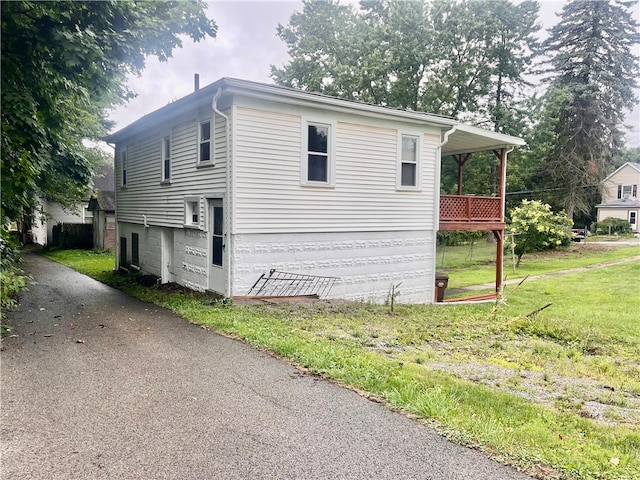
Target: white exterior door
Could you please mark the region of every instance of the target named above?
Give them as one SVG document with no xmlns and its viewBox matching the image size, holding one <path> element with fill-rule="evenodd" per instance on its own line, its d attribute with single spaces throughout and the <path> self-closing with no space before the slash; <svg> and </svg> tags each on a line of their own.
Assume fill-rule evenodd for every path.
<svg viewBox="0 0 640 480">
<path fill-rule="evenodd" d="M 631 230 L 635 232 L 637 231 L 638 212 L 636 211 L 629 211 L 628 216 L 628 220 L 631 226 Z"/>
<path fill-rule="evenodd" d="M 209 208 L 209 289 L 226 296 L 225 286 L 226 284 L 226 268 L 224 256 L 225 245 L 224 240 L 225 236 L 223 204 L 221 199 L 210 200 Z"/>
</svg>

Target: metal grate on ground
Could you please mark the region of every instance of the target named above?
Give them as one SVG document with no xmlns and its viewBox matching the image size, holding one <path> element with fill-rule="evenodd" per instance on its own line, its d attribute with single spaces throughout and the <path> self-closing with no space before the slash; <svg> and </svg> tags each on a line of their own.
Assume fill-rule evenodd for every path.
<svg viewBox="0 0 640 480">
<path fill-rule="evenodd" d="M 279 271 L 275 269 L 270 269 L 269 274 L 263 273 L 260 277 L 248 292 L 248 296 L 275 297 L 314 296 L 319 298 L 327 296 L 338 277 L 318 276 Z"/>
</svg>

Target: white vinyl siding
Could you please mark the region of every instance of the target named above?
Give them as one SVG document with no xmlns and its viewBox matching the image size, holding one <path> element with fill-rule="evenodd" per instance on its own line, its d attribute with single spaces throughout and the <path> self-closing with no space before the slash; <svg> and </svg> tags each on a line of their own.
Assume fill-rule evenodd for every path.
<svg viewBox="0 0 640 480">
<path fill-rule="evenodd" d="M 197 167 L 198 150 L 197 133 L 199 122 L 196 118 L 185 119 L 164 127 L 144 138 L 137 137 L 127 145 L 128 159 L 128 187 L 118 192 L 118 221 L 141 224 L 145 214 L 148 224 L 161 226 L 182 228 L 185 222 L 184 213 L 184 202 L 187 197 L 199 197 L 201 206 L 200 219 L 204 218 L 202 196 L 210 194 L 223 193 L 226 186 L 226 148 L 224 119 L 216 117 L 216 128 L 214 150 L 217 161 L 215 167 L 202 169 Z M 162 159 L 162 133 L 171 128 L 171 185 L 159 183 L 156 171 Z"/>
<path fill-rule="evenodd" d="M 303 118 L 314 118 L 313 114 L 299 115 L 236 107 L 234 137 L 236 148 L 234 157 L 235 213 L 236 233 L 254 233 L 433 230 L 433 190 L 398 192 L 396 186 L 398 128 L 394 123 L 389 122 L 388 127 L 367 125 L 367 119 L 354 117 L 348 122 L 340 121 L 340 114 L 336 114 L 335 151 L 335 189 L 311 189 L 300 185 L 300 154 L 303 140 L 300 126 Z M 421 136 L 423 167 L 421 185 L 435 185 L 436 157 L 439 134 L 434 132 Z"/>
</svg>

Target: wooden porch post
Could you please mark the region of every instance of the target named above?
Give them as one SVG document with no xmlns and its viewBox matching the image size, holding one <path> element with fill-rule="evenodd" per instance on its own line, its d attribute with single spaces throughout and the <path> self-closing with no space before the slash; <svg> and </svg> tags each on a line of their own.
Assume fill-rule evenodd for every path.
<svg viewBox="0 0 640 480">
<path fill-rule="evenodd" d="M 495 287 L 496 293 L 499 293 L 502 284 L 503 276 L 503 256 L 504 234 L 504 230 L 494 230 L 493 233 L 496 240 L 496 280 Z"/>
<path fill-rule="evenodd" d="M 462 195 L 463 168 L 465 163 L 470 157 L 472 153 L 463 154 L 453 155 L 453 157 L 456 162 L 458 166 L 458 184 L 457 195 Z"/>
<path fill-rule="evenodd" d="M 499 168 L 499 186 L 497 194 L 500 199 L 500 218 L 503 223 L 505 219 L 505 208 L 506 186 L 506 160 L 507 152 L 506 148 L 503 148 L 498 151 L 494 149 L 494 153 L 498 158 L 500 163 Z M 496 294 L 500 291 L 503 279 L 503 256 L 504 234 L 504 229 L 493 231 L 496 241 Z"/>
</svg>

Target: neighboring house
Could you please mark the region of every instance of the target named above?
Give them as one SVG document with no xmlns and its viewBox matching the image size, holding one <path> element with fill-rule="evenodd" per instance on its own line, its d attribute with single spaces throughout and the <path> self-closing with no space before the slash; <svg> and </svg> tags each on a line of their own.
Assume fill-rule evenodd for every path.
<svg viewBox="0 0 640 480">
<path fill-rule="evenodd" d="M 627 162 L 603 180 L 602 197 L 602 201 L 597 207 L 597 221 L 601 221 L 608 217 L 626 220 L 630 223 L 632 231 L 637 233 L 640 210 L 640 201 L 638 195 L 638 187 L 640 184 L 640 163 Z"/>
<path fill-rule="evenodd" d="M 324 279 L 335 279 L 330 297 L 385 302 L 393 289 L 402 303 L 430 303 L 434 301 L 436 232 L 440 230 L 493 230 L 498 242 L 497 288 L 501 280 L 506 155 L 511 148 L 525 144 L 521 139 L 462 124 L 450 118 L 359 103 L 273 85 L 224 78 L 146 116 L 105 139 L 115 145 L 118 266 L 131 266 L 159 277 L 162 283 L 174 281 L 195 290 L 216 292 L 227 297 L 247 296 L 260 277 L 276 269 L 292 288 L 287 293 L 315 293 L 298 287 Z M 499 188 L 494 197 L 466 196 L 460 194 L 439 196 L 441 156 L 454 154 L 462 179 L 462 167 L 471 152 L 494 151 L 499 162 Z"/>
<path fill-rule="evenodd" d="M 93 221 L 93 213 L 89 211 L 87 205 L 88 199 L 80 199 L 78 204 L 73 209 L 65 208 L 56 202 L 41 199 L 36 210 L 36 218 L 31 228 L 31 234 L 33 243 L 43 245 L 52 244 L 54 240 L 54 226 L 66 224 L 91 224 Z"/>
<path fill-rule="evenodd" d="M 112 190 L 107 191 L 103 190 L 95 190 L 93 196 L 89 201 L 88 210 L 93 212 L 93 248 L 97 250 L 114 250 L 116 245 L 116 229 L 115 206 L 115 192 Z"/>
<path fill-rule="evenodd" d="M 94 224 L 94 211 L 91 210 L 88 205 L 90 198 L 78 199 L 75 208 L 63 208 L 59 203 L 49 201 L 42 199 L 36 212 L 36 220 L 31 229 L 32 239 L 34 243 L 42 245 L 52 244 L 53 240 L 53 230 L 56 225 L 67 224 Z M 94 191 L 110 192 L 111 196 L 114 197 L 114 189 L 115 183 L 113 166 L 109 165 L 105 165 L 97 169 L 92 179 Z M 115 222 L 115 212 L 111 210 L 112 222 Z"/>
<path fill-rule="evenodd" d="M 93 212 L 93 248 L 99 250 L 114 250 L 116 246 L 115 191 L 115 173 L 112 165 L 107 165 L 99 168 L 93 179 L 93 192 L 88 203 L 88 211 Z"/>
</svg>

